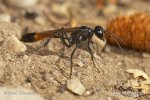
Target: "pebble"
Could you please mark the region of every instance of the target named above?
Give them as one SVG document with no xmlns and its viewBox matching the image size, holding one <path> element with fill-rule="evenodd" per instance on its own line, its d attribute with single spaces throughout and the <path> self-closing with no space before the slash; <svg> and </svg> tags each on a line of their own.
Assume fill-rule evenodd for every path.
<svg viewBox="0 0 150 100">
<path fill-rule="evenodd" d="M 84 92 L 84 96 L 89 96 L 93 94 L 94 94 L 94 90 L 92 89 L 90 90 L 88 90 Z"/>
<path fill-rule="evenodd" d="M 60 25 L 61 23 L 62 25 L 65 24 L 70 23 L 70 16 L 71 18 L 70 14 L 71 15 L 69 11 L 69 4 L 66 3 L 62 4 L 55 3 L 50 7 L 52 8 L 50 8 L 52 13 L 49 17 L 50 20 L 55 23 Z"/>
<path fill-rule="evenodd" d="M 66 84 L 61 84 L 59 88 L 59 92 L 63 93 L 64 92 L 68 89 L 67 88 Z"/>
<path fill-rule="evenodd" d="M 75 78 L 67 80 L 67 88 L 74 93 L 80 95 L 82 95 L 85 91 L 86 90 L 84 86 L 83 86 L 78 78 Z"/>
<path fill-rule="evenodd" d="M 0 22 L 4 22 L 2 21 L 7 22 L 11 22 L 11 16 L 9 14 L 5 13 L 1 13 L 0 16 Z"/>
<path fill-rule="evenodd" d="M 19 53 L 19 52 L 23 52 L 27 50 L 26 46 L 21 42 L 18 40 L 18 38 L 13 35 L 13 36 L 8 37 L 4 42 L 2 45 L 5 49 L 6 48 L 12 52 Z"/>
<path fill-rule="evenodd" d="M 24 55 L 23 58 L 23 60 L 28 60 L 29 58 L 29 56 L 28 55 Z"/>
<path fill-rule="evenodd" d="M 107 53 L 111 52 L 111 47 L 108 45 L 106 45 L 105 49 L 103 50 Z"/>
<path fill-rule="evenodd" d="M 82 60 L 80 59 L 75 59 L 74 64 L 76 64 L 81 67 L 85 66 L 84 65 Z"/>
<path fill-rule="evenodd" d="M 124 5 L 129 5 L 127 4 L 131 3 L 132 0 L 119 0 L 119 2 L 118 0 L 119 4 Z"/>
<path fill-rule="evenodd" d="M 35 17 L 39 16 L 38 12 L 37 12 L 33 10 L 28 10 L 25 12 L 25 17 L 28 19 L 32 19 L 30 20 L 37 18 Z"/>
<path fill-rule="evenodd" d="M 43 17 L 39 16 L 35 18 L 35 21 L 37 24 L 44 25 L 46 24 L 46 21 Z"/>
<path fill-rule="evenodd" d="M 51 10 L 54 14 L 55 13 L 59 15 L 63 15 L 68 18 L 69 16 L 70 18 L 69 10 L 68 12 L 69 6 L 69 4 L 65 3 L 67 4 L 61 4 L 55 3 L 51 6 Z"/>
<path fill-rule="evenodd" d="M 23 58 L 23 60 L 29 63 L 31 63 L 31 60 L 28 55 L 24 55 Z"/>
<path fill-rule="evenodd" d="M 150 58 L 150 54 L 148 53 L 142 53 L 142 57 L 145 58 Z"/>
<path fill-rule="evenodd" d="M 36 5 L 39 0 L 6 0 L 5 2 L 9 5 L 14 7 L 25 8 L 30 7 Z"/>
<path fill-rule="evenodd" d="M 17 87 L 0 87 L 1 96 L 1 100 L 43 100 L 45 99 L 40 96 L 41 95 L 35 94 L 37 93 L 29 89 L 19 86 Z"/>
<path fill-rule="evenodd" d="M 112 100 L 112 98 L 111 97 L 107 97 L 107 100 Z"/>
<path fill-rule="evenodd" d="M 108 4 L 110 5 L 108 5 L 102 9 L 104 10 L 102 11 L 105 16 L 109 16 L 115 13 L 116 11 L 117 13 L 117 9 L 118 9 L 116 5 Z"/>
</svg>

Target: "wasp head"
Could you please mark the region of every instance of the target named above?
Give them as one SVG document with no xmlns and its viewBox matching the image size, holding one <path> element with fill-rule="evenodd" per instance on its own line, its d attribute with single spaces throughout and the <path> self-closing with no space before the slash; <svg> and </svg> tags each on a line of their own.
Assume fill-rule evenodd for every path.
<svg viewBox="0 0 150 100">
<path fill-rule="evenodd" d="M 104 35 L 105 31 L 101 26 L 96 26 L 94 30 L 95 35 L 100 39 L 104 41 L 104 37 L 105 39 Z"/>
</svg>

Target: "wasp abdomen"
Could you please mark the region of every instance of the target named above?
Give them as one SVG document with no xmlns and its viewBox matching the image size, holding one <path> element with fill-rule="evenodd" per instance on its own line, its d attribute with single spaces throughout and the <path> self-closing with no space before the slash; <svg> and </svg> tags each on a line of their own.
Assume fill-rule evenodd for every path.
<svg viewBox="0 0 150 100">
<path fill-rule="evenodd" d="M 26 42 L 35 42 L 36 41 L 35 38 L 35 34 L 37 33 L 30 33 L 23 35 L 21 39 L 21 41 Z"/>
</svg>

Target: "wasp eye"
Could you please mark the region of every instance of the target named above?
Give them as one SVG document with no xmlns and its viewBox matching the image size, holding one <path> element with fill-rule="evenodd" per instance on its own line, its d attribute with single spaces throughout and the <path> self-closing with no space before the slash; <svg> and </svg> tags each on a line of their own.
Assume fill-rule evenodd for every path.
<svg viewBox="0 0 150 100">
<path fill-rule="evenodd" d="M 103 39 L 104 37 L 104 33 L 105 33 L 104 29 L 100 26 L 96 26 L 94 30 L 95 32 L 95 34 L 98 38 Z"/>
<path fill-rule="evenodd" d="M 102 34 L 103 32 L 102 31 L 98 31 L 98 33 Z"/>
</svg>

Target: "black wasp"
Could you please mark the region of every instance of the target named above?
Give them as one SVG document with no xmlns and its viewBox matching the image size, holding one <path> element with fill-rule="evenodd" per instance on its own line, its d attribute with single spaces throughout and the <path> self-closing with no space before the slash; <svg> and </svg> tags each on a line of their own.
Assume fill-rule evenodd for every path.
<svg viewBox="0 0 150 100">
<path fill-rule="evenodd" d="M 45 46 L 49 43 L 52 38 L 59 38 L 63 44 L 64 45 L 69 48 L 73 46 L 74 44 L 75 46 L 75 47 L 72 52 L 71 55 L 71 59 L 70 74 L 70 78 L 72 75 L 72 69 L 73 63 L 72 59 L 75 52 L 77 48 L 79 48 L 81 42 L 84 41 L 89 41 L 87 42 L 88 48 L 88 50 L 91 55 L 91 57 L 94 64 L 94 62 L 93 55 L 91 51 L 90 44 L 91 43 L 92 43 L 91 39 L 94 34 L 99 38 L 99 39 L 104 41 L 106 31 L 100 26 L 97 26 L 93 29 L 89 27 L 85 26 L 80 26 L 82 27 L 65 28 L 58 29 L 56 30 L 52 30 L 40 32 L 28 33 L 22 36 L 21 41 L 26 42 L 35 42 L 41 40 L 45 38 L 49 38 L 48 39 L 45 43 L 44 46 Z M 70 33 L 70 36 L 66 35 Z"/>
</svg>

